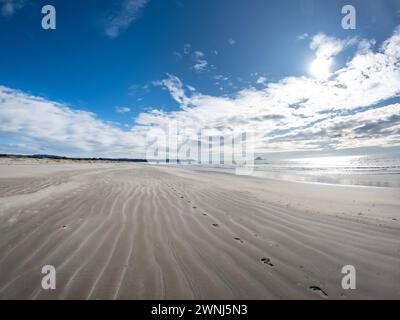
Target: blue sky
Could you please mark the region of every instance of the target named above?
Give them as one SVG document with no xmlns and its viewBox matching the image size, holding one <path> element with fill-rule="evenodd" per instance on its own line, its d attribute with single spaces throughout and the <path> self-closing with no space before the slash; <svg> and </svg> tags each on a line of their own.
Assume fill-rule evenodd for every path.
<svg viewBox="0 0 400 320">
<path fill-rule="evenodd" d="M 292 0 L 271 1 L 261 0 L 188 0 L 44 1 L 0 0 L 0 82 L 3 98 L 0 103 L 0 152 L 31 153 L 45 152 L 72 155 L 143 155 L 146 132 L 168 119 L 181 119 L 190 132 L 194 122 L 228 128 L 234 121 L 229 119 L 232 107 L 234 117 L 248 120 L 243 129 L 254 128 L 260 136 L 259 149 L 263 153 L 386 147 L 397 150 L 399 142 L 398 114 L 399 110 L 399 55 L 382 47 L 389 38 L 397 46 L 396 28 L 400 23 L 400 0 L 369 0 L 351 1 L 357 12 L 357 30 L 344 30 L 341 26 L 341 8 L 350 1 Z M 325 109 L 325 99 L 314 95 L 290 97 L 293 90 L 332 92 L 348 83 L 352 66 L 348 65 L 359 56 L 365 56 L 363 62 L 357 64 L 358 71 L 383 68 L 367 78 L 387 76 L 386 84 L 366 83 L 351 90 L 370 91 L 374 86 L 379 93 L 367 97 L 355 94 L 351 98 L 347 92 L 335 93 L 343 98 Z M 359 144 L 340 140 L 338 136 L 326 135 L 328 125 L 333 129 L 332 119 L 347 113 L 354 114 L 352 118 L 343 118 L 347 123 L 367 129 L 374 123 L 375 135 L 369 140 L 344 127 L 343 135 L 361 140 Z M 41 29 L 41 7 L 46 4 L 53 4 L 57 11 L 57 30 Z M 321 79 L 310 71 L 310 66 L 319 54 L 324 56 L 322 66 L 330 62 L 329 75 Z M 271 124 L 259 125 L 263 120 L 270 121 L 275 113 L 286 116 L 287 121 L 278 120 Z M 311 129 L 316 138 L 325 130 L 320 143 L 309 139 Z M 47 125 L 59 126 L 62 130 L 51 129 L 52 135 L 45 135 Z M 390 62 L 378 62 L 382 52 L 389 56 Z M 49 103 L 53 109 L 45 110 L 35 103 Z M 206 118 L 210 113 L 225 114 L 226 121 L 216 116 Z M 77 128 L 72 124 L 92 124 L 93 128 Z M 283 99 L 273 100 L 280 95 L 291 98 L 281 106 Z M 256 119 L 251 113 L 256 110 L 264 118 Z M 375 124 L 378 113 L 386 122 Z M 243 103 L 255 104 L 254 108 L 247 110 Z M 297 107 L 305 112 L 287 114 Z M 80 133 L 86 138 L 85 143 L 78 143 Z M 32 119 L 21 115 L 32 110 Z M 391 132 L 382 132 L 390 124 Z M 287 79 L 298 79 L 295 85 Z M 43 125 L 44 117 L 51 123 Z M 31 103 L 30 110 L 22 108 Z M 309 121 L 297 121 L 306 117 Z M 330 117 L 320 117 L 324 113 Z"/>
</svg>

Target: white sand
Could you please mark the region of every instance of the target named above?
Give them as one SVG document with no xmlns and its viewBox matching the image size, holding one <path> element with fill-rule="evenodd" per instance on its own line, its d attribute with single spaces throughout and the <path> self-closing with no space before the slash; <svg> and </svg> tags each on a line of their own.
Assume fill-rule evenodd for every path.
<svg viewBox="0 0 400 320">
<path fill-rule="evenodd" d="M 146 165 L 116 164 L 28 161 L 4 161 L 0 162 L 0 298 L 45 299 L 71 298 L 84 299 L 280 299 L 323 299 L 400 298 L 400 198 L 398 189 L 335 186 L 285 182 L 215 173 L 189 171 L 184 169 L 151 167 Z M 357 271 L 357 290 L 346 291 L 341 288 L 341 267 L 353 264 Z M 54 265 L 57 271 L 57 289 L 52 291 L 41 290 L 42 265 Z"/>
</svg>

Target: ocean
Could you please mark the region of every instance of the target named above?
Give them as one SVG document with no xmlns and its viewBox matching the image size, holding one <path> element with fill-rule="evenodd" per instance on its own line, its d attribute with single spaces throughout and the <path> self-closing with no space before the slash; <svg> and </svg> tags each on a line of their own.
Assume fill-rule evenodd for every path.
<svg viewBox="0 0 400 320">
<path fill-rule="evenodd" d="M 362 155 L 352 156 L 309 157 L 302 158 L 255 160 L 253 176 L 273 179 L 306 182 L 347 185 L 356 185 L 370 187 L 379 187 L 400 188 L 400 153 L 393 153 L 389 154 Z M 187 164 L 182 166 L 195 170 L 216 171 L 230 173 L 235 173 L 234 166 L 230 165 L 210 165 L 204 164 L 198 165 L 194 164 L 190 165 Z"/>
<path fill-rule="evenodd" d="M 384 154 L 353 156 L 343 156 L 325 157 L 301 158 L 282 160 L 264 160 L 256 161 L 254 174 L 255 176 L 272 178 L 274 179 L 334 184 L 400 188 L 400 153 L 393 153 L 391 154 Z"/>
</svg>

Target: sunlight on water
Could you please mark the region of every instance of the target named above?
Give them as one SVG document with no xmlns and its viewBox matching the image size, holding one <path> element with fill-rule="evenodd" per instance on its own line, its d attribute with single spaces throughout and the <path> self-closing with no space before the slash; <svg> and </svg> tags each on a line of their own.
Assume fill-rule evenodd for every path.
<svg viewBox="0 0 400 320">
<path fill-rule="evenodd" d="M 400 154 L 381 154 L 379 155 L 345 156 L 325 157 L 303 158 L 267 161 L 269 160 L 256 161 L 256 170 L 255 175 L 279 179 L 301 181 L 354 185 L 385 187 L 400 187 Z"/>
</svg>

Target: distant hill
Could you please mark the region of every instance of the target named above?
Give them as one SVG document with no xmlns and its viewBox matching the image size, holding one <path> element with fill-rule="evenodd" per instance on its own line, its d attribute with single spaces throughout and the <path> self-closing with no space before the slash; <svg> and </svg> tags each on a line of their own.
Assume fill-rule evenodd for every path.
<svg viewBox="0 0 400 320">
<path fill-rule="evenodd" d="M 41 158 L 59 159 L 65 159 L 65 157 L 53 155 L 43 154 L 33 154 L 35 155 L 28 156 L 24 156 L 24 157 Z"/>
<path fill-rule="evenodd" d="M 119 158 L 104 158 L 100 157 L 100 158 L 69 157 L 53 155 L 43 154 L 26 155 L 12 154 L 0 154 L 0 158 L 10 157 L 17 158 L 21 158 L 42 159 L 51 159 L 64 160 L 85 161 L 98 161 L 119 162 L 147 162 L 147 160 L 145 159 L 141 159 Z"/>
</svg>

